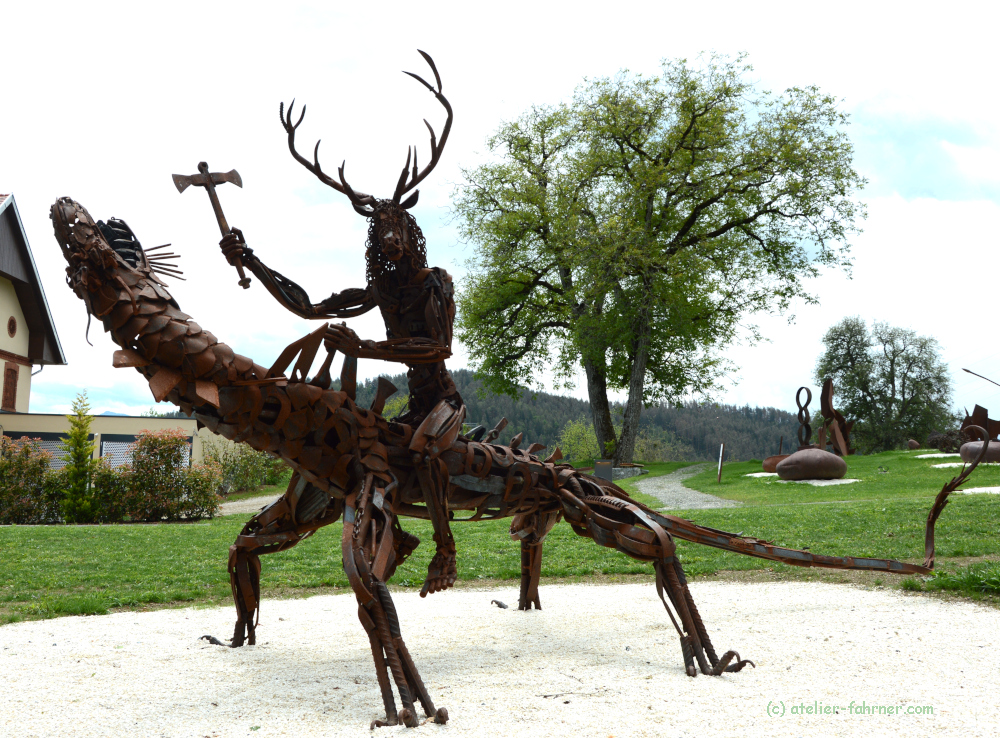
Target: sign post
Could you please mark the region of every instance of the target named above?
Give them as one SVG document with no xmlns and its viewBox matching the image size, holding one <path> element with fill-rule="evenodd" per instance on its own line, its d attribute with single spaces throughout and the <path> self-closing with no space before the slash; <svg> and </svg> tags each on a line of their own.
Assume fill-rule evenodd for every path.
<svg viewBox="0 0 1000 738">
<path fill-rule="evenodd" d="M 724 442 L 721 444 L 718 465 L 718 483 L 721 483 L 721 476 L 725 445 Z"/>
</svg>

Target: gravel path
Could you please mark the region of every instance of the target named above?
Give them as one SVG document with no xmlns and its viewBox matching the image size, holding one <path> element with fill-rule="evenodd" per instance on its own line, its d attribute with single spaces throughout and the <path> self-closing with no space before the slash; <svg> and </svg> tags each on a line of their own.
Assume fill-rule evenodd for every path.
<svg viewBox="0 0 1000 738">
<path fill-rule="evenodd" d="M 516 585 L 487 591 L 459 590 L 420 599 L 415 591 L 394 594 L 405 638 L 437 705 L 449 708 L 452 719 L 445 727 L 427 723 L 411 731 L 401 727 L 381 729 L 373 735 L 465 737 L 507 735 L 568 736 L 861 736 L 988 736 L 1000 721 L 1000 679 L 993 656 L 1000 647 L 1000 611 L 976 604 L 823 583 L 694 582 L 690 587 L 718 651 L 734 647 L 758 667 L 719 677 L 685 677 L 677 637 L 651 584 L 542 586 L 544 610 L 527 612 L 491 607 L 491 598 L 516 603 Z M 232 608 L 166 610 L 19 623 L 0 627 L 0 673 L 4 673 L 4 698 L 0 705 L 0 735 L 24 737 L 159 736 L 170 738 L 363 736 L 382 709 L 367 640 L 356 616 L 357 602 L 351 594 L 264 602 L 257 646 L 230 650 L 196 640 L 203 633 L 232 633 Z M 900 714 L 858 714 L 847 711 L 852 704 L 898 709 Z M 926 705 L 933 714 L 907 714 Z"/>
<path fill-rule="evenodd" d="M 220 510 L 219 515 L 224 516 L 238 514 L 252 514 L 257 512 L 263 507 L 282 495 L 276 495 L 264 496 L 223 503 L 220 506 Z"/>
<path fill-rule="evenodd" d="M 666 509 L 676 510 L 732 507 L 741 506 L 740 502 L 725 499 L 693 490 L 683 486 L 683 481 L 714 465 L 707 463 L 683 468 L 669 474 L 639 481 L 636 487 L 642 492 L 655 497 L 662 501 Z"/>
</svg>

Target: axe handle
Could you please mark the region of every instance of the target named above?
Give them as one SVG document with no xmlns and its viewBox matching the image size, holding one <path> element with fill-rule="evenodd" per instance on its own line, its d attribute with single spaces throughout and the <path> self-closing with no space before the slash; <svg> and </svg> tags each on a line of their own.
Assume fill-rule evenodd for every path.
<svg viewBox="0 0 1000 738">
<path fill-rule="evenodd" d="M 225 236 L 231 234 L 231 229 L 228 224 L 222 210 L 221 205 L 217 196 L 214 184 L 209 176 L 205 187 L 207 191 L 219 225 L 222 235 Z M 248 289 L 251 281 L 245 274 L 241 259 L 237 258 L 233 262 L 238 272 L 240 279 L 238 283 L 243 289 Z"/>
</svg>

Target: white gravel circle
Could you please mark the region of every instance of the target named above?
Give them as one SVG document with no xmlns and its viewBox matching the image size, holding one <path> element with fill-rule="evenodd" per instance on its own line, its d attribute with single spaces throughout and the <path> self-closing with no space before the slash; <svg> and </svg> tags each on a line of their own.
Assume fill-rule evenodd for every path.
<svg viewBox="0 0 1000 738">
<path fill-rule="evenodd" d="M 404 635 L 437 705 L 449 708 L 452 719 L 445 727 L 427 723 L 412 731 L 399 727 L 380 729 L 376 735 L 495 736 L 784 736 L 815 735 L 973 736 L 991 734 L 1000 720 L 996 655 L 1000 642 L 1000 610 L 974 604 L 822 583 L 693 582 L 692 591 L 719 652 L 733 647 L 758 666 L 718 678 L 684 676 L 678 640 L 651 584 L 542 586 L 543 612 L 492 608 L 491 598 L 516 603 L 516 589 L 452 591 L 422 599 L 410 592 L 395 594 Z M 259 645 L 237 649 L 216 648 L 196 639 L 204 633 L 231 634 L 231 608 L 166 610 L 19 623 L 0 628 L 0 669 L 5 676 L 0 731 L 4 736 L 211 736 L 363 736 L 382 708 L 368 647 L 351 594 L 264 602 Z M 931 707 L 934 714 L 862 715 L 845 712 L 852 700 L 856 706 Z M 809 706 L 839 708 L 836 714 L 795 714 Z"/>
</svg>

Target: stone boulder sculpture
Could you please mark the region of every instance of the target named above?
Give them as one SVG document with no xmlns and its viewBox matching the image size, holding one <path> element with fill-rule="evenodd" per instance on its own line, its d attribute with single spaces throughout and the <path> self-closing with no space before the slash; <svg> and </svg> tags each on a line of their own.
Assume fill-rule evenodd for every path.
<svg viewBox="0 0 1000 738">
<path fill-rule="evenodd" d="M 962 462 L 971 463 L 977 459 L 981 453 L 984 441 L 971 441 L 962 445 L 959 451 Z M 982 462 L 987 463 L 1000 463 L 1000 442 L 996 441 L 991 441 Z"/>
<path fill-rule="evenodd" d="M 847 469 L 846 462 L 839 456 L 821 449 L 813 448 L 808 448 L 795 452 L 776 465 L 776 471 L 780 479 L 786 480 L 829 479 L 840 479 L 845 476 Z"/>
</svg>

